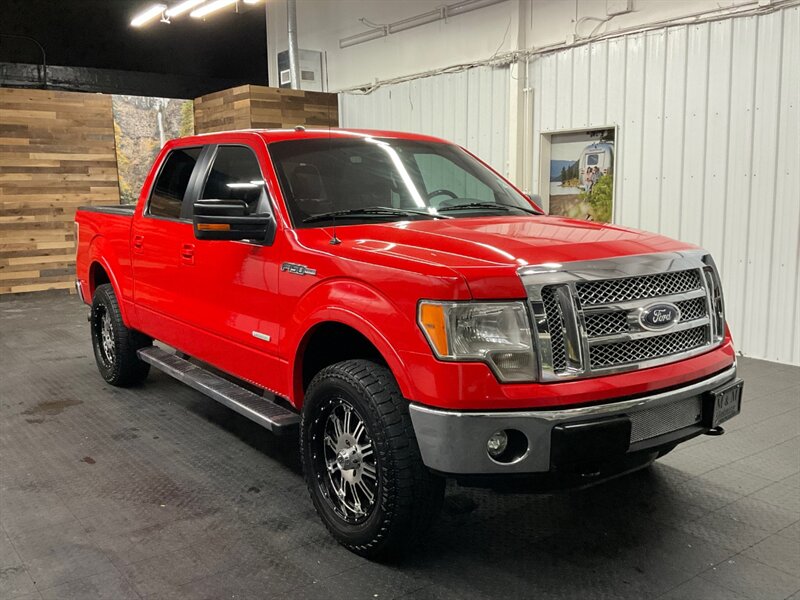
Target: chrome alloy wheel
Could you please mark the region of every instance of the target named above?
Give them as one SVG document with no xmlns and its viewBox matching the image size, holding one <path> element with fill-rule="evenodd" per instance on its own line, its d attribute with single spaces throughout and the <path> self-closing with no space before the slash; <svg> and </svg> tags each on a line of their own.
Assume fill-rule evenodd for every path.
<svg viewBox="0 0 800 600">
<path fill-rule="evenodd" d="M 103 359 L 107 365 L 113 365 L 115 358 L 115 342 L 111 316 L 108 310 L 101 308 L 96 312 L 100 312 L 95 317 L 95 325 L 100 343 L 100 348 Z"/>
<path fill-rule="evenodd" d="M 377 467 L 373 444 L 362 418 L 349 402 L 341 397 L 327 401 L 325 408 L 315 420 L 313 433 L 315 475 L 323 495 L 337 515 L 349 523 L 360 523 L 370 515 L 378 493 Z"/>
</svg>

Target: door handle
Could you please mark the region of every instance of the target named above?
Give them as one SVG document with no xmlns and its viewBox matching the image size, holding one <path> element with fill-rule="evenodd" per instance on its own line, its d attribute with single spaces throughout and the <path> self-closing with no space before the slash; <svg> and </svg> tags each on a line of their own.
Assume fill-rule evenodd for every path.
<svg viewBox="0 0 800 600">
<path fill-rule="evenodd" d="M 144 240 L 144 236 L 142 235 L 135 235 L 133 239 L 133 246 L 135 251 L 140 252 L 142 251 L 143 247 Z"/>
<path fill-rule="evenodd" d="M 183 263 L 188 264 L 194 264 L 194 252 L 195 248 L 194 244 L 185 243 L 187 244 L 182 244 L 180 254 Z"/>
</svg>

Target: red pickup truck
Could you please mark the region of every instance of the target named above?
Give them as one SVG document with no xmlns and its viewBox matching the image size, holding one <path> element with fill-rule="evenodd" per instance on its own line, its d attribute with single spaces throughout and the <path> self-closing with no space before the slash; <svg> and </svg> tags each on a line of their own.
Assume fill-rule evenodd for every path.
<svg viewBox="0 0 800 600">
<path fill-rule="evenodd" d="M 703 433 L 722 433 L 720 423 L 740 412 L 742 384 L 724 314 L 721 284 L 711 255 L 695 246 L 623 227 L 546 216 L 536 203 L 462 147 L 431 137 L 387 131 L 293 130 L 226 132 L 169 141 L 157 158 L 135 207 L 84 207 L 77 212 L 77 290 L 90 307 L 90 328 L 98 370 L 109 384 L 124 386 L 140 383 L 153 365 L 277 433 L 298 430 L 305 476 L 314 505 L 328 529 L 345 547 L 365 556 L 386 555 L 423 537 L 441 505 L 447 477 L 466 485 L 585 483 L 646 466 L 681 442 Z"/>
</svg>

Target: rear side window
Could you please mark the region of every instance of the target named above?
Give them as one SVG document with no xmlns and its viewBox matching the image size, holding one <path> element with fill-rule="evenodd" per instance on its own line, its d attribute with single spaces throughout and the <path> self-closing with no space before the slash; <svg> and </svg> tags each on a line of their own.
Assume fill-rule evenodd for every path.
<svg viewBox="0 0 800 600">
<path fill-rule="evenodd" d="M 256 157 L 252 150 L 243 146 L 219 146 L 201 196 L 202 199 L 239 200 L 244 201 L 247 205 L 249 213 L 263 212 L 267 211 L 265 183 Z"/>
<path fill-rule="evenodd" d="M 165 160 L 157 179 L 150 199 L 148 215 L 174 219 L 179 219 L 181 215 L 181 206 L 192 173 L 201 151 L 200 147 L 175 149 L 171 151 Z"/>
</svg>

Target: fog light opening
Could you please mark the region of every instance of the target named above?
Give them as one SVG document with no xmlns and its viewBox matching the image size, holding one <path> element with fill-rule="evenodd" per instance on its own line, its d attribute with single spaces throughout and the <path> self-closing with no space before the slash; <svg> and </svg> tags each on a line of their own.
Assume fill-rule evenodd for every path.
<svg viewBox="0 0 800 600">
<path fill-rule="evenodd" d="M 528 451 L 529 446 L 527 437 L 520 431 L 512 429 L 495 431 L 487 440 L 487 453 L 490 459 L 500 464 L 508 465 L 517 462 L 526 456 Z"/>
</svg>

